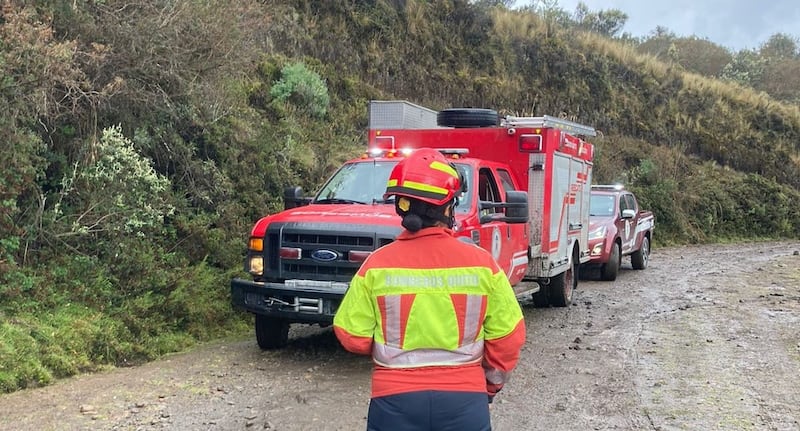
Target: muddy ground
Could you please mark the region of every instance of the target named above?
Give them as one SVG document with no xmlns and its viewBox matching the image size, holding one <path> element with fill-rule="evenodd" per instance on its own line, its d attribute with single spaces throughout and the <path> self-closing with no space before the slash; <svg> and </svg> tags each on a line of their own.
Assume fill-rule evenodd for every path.
<svg viewBox="0 0 800 431">
<path fill-rule="evenodd" d="M 523 301 L 529 337 L 519 366 L 492 408 L 493 430 L 800 430 L 800 242 L 655 248 L 648 269 L 634 272 L 627 258 L 616 282 L 602 282 L 589 273 L 581 281 L 572 307 L 539 309 Z M 369 394 L 370 360 L 343 352 L 329 328 L 293 326 L 291 346 L 281 351 L 260 352 L 253 337 L 211 344 L 143 366 L 121 369 L 59 381 L 54 385 L 0 396 L 0 430 L 364 430 Z"/>
</svg>

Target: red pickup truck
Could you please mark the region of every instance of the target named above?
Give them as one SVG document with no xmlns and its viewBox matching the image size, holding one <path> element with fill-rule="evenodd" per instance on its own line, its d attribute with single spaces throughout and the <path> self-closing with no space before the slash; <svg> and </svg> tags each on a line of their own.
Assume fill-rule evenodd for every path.
<svg viewBox="0 0 800 431">
<path fill-rule="evenodd" d="M 612 281 L 617 277 L 623 257 L 630 256 L 633 269 L 641 270 L 647 267 L 654 228 L 654 214 L 650 211 L 641 209 L 635 195 L 620 185 L 592 185 L 590 204 L 590 225 L 588 242 L 590 253 L 589 267 L 599 267 L 601 280 Z"/>
</svg>

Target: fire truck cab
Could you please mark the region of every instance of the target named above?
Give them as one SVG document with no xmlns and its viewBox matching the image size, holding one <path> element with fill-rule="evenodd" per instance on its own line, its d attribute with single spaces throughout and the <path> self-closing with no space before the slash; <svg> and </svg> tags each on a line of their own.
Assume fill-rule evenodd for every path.
<svg viewBox="0 0 800 431">
<path fill-rule="evenodd" d="M 255 314 L 255 331 L 259 346 L 265 349 L 280 347 L 287 342 L 289 323 L 330 324 L 352 276 L 370 252 L 392 241 L 402 228 L 393 203 L 382 200 L 390 169 L 403 157 L 418 148 L 435 148 L 442 152 L 464 176 L 467 187 L 456 208 L 455 235 L 489 251 L 506 274 L 518 297 L 531 294 L 535 307 L 570 305 L 580 264 L 588 261 L 589 200 L 592 168 L 593 146 L 578 136 L 595 136 L 593 128 L 552 117 L 500 117 L 495 110 L 470 108 L 447 109 L 438 112 L 404 101 L 370 101 L 367 150 L 362 157 L 346 162 L 311 199 L 304 198 L 298 189 L 289 189 L 285 198 L 286 211 L 259 219 L 251 231 L 245 267 L 253 280 L 237 278 L 231 281 L 232 305 Z"/>
</svg>

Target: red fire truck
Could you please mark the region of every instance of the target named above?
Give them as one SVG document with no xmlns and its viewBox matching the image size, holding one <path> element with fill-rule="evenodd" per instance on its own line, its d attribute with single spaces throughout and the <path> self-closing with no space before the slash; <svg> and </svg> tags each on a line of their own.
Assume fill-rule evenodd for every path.
<svg viewBox="0 0 800 431">
<path fill-rule="evenodd" d="M 470 108 L 446 109 L 438 112 L 404 101 L 370 101 L 368 147 L 363 157 L 345 162 L 311 199 L 303 197 L 300 188 L 287 189 L 284 211 L 259 219 L 251 230 L 245 266 L 252 279 L 235 278 L 231 283 L 232 305 L 255 315 L 255 332 L 259 346 L 265 350 L 286 345 L 290 323 L 330 325 L 350 280 L 371 251 L 391 242 L 402 229 L 392 201 L 383 201 L 386 182 L 393 166 L 408 153 L 422 147 L 436 148 L 453 161 L 464 177 L 468 189 L 459 199 L 454 230 L 459 237 L 489 251 L 504 270 L 518 296 L 532 295 L 534 306 L 569 306 L 578 278 L 578 266 L 588 261 L 589 198 L 592 175 L 593 146 L 581 137 L 596 135 L 591 127 L 553 117 L 501 117 L 495 110 Z"/>
</svg>

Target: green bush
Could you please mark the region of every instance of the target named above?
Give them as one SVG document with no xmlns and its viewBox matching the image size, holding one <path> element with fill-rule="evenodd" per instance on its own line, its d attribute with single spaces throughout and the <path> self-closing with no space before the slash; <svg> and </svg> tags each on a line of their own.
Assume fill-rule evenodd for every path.
<svg viewBox="0 0 800 431">
<path fill-rule="evenodd" d="M 280 79 L 271 86 L 270 94 L 277 102 L 288 103 L 318 118 L 325 117 L 330 101 L 326 84 L 318 74 L 311 70 L 303 63 L 297 62 L 283 67 Z"/>
<path fill-rule="evenodd" d="M 50 383 L 54 377 L 52 373 L 42 362 L 43 353 L 41 343 L 32 335 L 41 327 L 37 327 L 34 320 L 15 319 L 13 322 L 0 322 L 0 388 L 7 393 L 22 388 L 44 385 Z"/>
<path fill-rule="evenodd" d="M 60 199 L 53 208 L 54 218 L 58 221 L 62 231 L 55 234 L 80 238 L 94 238 L 121 235 L 134 235 L 143 236 L 149 232 L 160 230 L 165 216 L 171 215 L 174 210 L 167 197 L 171 182 L 155 171 L 150 161 L 137 152 L 130 140 L 123 135 L 120 127 L 109 127 L 104 130 L 99 140 L 92 145 L 84 163 L 76 163 L 73 171 L 63 179 Z M 82 244 L 79 239 L 72 242 L 78 246 Z"/>
</svg>

